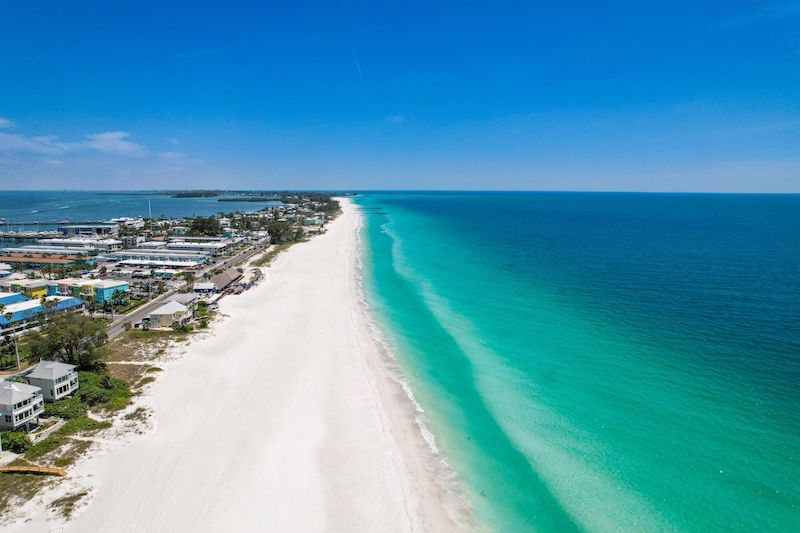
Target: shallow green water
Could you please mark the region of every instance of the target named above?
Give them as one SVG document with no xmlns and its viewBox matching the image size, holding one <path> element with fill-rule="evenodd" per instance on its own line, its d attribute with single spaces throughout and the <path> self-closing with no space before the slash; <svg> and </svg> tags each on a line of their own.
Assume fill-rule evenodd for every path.
<svg viewBox="0 0 800 533">
<path fill-rule="evenodd" d="M 447 459 L 459 473 L 479 524 L 498 531 L 655 531 L 794 530 L 800 523 L 800 334 L 797 315 L 800 308 L 800 200 L 797 196 L 480 193 L 369 193 L 357 199 L 365 213 L 365 275 L 367 295 Z"/>
</svg>

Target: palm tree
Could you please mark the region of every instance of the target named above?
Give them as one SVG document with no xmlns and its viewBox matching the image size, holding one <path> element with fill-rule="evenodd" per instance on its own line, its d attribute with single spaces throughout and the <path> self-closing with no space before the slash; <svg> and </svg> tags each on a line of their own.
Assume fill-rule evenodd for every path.
<svg viewBox="0 0 800 533">
<path fill-rule="evenodd" d="M 43 309 L 42 319 L 45 322 L 49 321 L 50 316 L 52 313 L 53 308 L 57 305 L 58 301 L 49 299 L 46 296 L 41 298 L 41 305 Z"/>
<path fill-rule="evenodd" d="M 18 340 L 16 335 L 10 335 L 6 339 L 13 339 L 15 348 L 16 361 L 17 369 L 21 368 L 20 367 L 20 363 L 18 345 Z M 3 315 L 6 320 L 10 324 L 12 317 L 13 319 L 13 314 L 10 312 L 5 312 Z M 4 310 L 4 306 L 0 305 L 0 311 Z"/>
<path fill-rule="evenodd" d="M 114 316 L 114 309 L 110 302 L 106 301 L 103 304 L 103 311 L 111 314 L 111 319 L 113 322 Z"/>
<path fill-rule="evenodd" d="M 118 306 L 126 304 L 126 296 L 124 292 L 120 290 L 115 290 L 111 297 L 111 301 L 112 305 L 116 305 Z"/>
</svg>

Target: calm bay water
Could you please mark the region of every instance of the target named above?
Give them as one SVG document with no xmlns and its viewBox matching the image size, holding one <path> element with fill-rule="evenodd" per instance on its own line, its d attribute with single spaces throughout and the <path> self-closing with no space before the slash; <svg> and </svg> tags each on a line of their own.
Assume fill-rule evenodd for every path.
<svg viewBox="0 0 800 533">
<path fill-rule="evenodd" d="M 116 192 L 111 194 L 97 191 L 0 191 L 0 217 L 10 222 L 57 222 L 65 219 L 76 222 L 107 220 L 111 218 L 126 216 L 131 217 L 141 216 L 148 217 L 150 207 L 155 218 L 164 215 L 168 217 L 205 216 L 234 211 L 254 211 L 272 204 L 265 202 L 219 202 L 217 198 L 174 198 L 165 194 L 137 192 L 121 193 Z"/>
<path fill-rule="evenodd" d="M 365 275 L 367 294 L 447 458 L 461 475 L 478 520 L 489 529 L 501 531 L 656 531 L 789 531 L 800 526 L 800 196 L 528 193 L 367 193 L 356 200 L 365 212 Z"/>
</svg>

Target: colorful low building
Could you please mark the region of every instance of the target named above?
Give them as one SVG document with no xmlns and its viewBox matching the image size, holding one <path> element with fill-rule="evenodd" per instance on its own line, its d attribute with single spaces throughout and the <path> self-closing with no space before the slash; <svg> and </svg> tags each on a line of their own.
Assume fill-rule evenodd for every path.
<svg viewBox="0 0 800 533">
<path fill-rule="evenodd" d="M 30 299 L 39 299 L 49 295 L 49 286 L 50 281 L 42 279 L 9 279 L 0 281 L 0 289 L 4 289 L 11 292 L 19 293 Z"/>
<path fill-rule="evenodd" d="M 42 299 L 31 299 L 3 306 L 3 313 L 0 317 L 0 335 L 15 334 L 40 325 L 40 317 L 45 314 L 54 314 L 74 310 L 80 310 L 83 306 L 83 300 L 74 297 L 62 296 L 50 296 L 45 298 L 49 305 L 43 305 Z"/>
<path fill-rule="evenodd" d="M 111 302 L 115 292 L 120 291 L 127 294 L 130 290 L 128 282 L 117 280 L 70 278 L 60 280 L 31 279 L 0 280 L 0 291 L 4 290 L 19 293 L 30 299 L 39 299 L 46 296 L 70 296 L 93 301 L 97 303 Z"/>
<path fill-rule="evenodd" d="M 48 295 L 72 296 L 86 300 L 90 300 L 99 303 L 111 302 L 114 295 L 117 291 L 128 293 L 130 289 L 128 282 L 116 280 L 83 279 L 75 278 L 68 278 L 59 280 L 49 281 L 48 290 Z"/>
</svg>

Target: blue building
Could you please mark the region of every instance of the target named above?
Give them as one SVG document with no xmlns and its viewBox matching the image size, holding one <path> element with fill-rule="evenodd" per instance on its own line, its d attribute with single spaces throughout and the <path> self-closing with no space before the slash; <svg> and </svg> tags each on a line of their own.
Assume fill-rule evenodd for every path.
<svg viewBox="0 0 800 533">
<path fill-rule="evenodd" d="M 46 299 L 54 304 L 46 310 L 40 299 L 25 300 L 10 304 L 4 304 L 3 314 L 0 317 L 0 334 L 16 333 L 35 326 L 38 322 L 37 319 L 46 311 L 50 313 L 56 313 L 80 309 L 83 305 L 83 301 L 77 298 L 64 296 L 51 296 Z M 11 314 L 10 318 L 5 315 Z"/>
<path fill-rule="evenodd" d="M 26 300 L 26 297 L 22 294 L 15 292 L 0 292 L 0 305 L 4 306 L 20 302 Z"/>
</svg>

